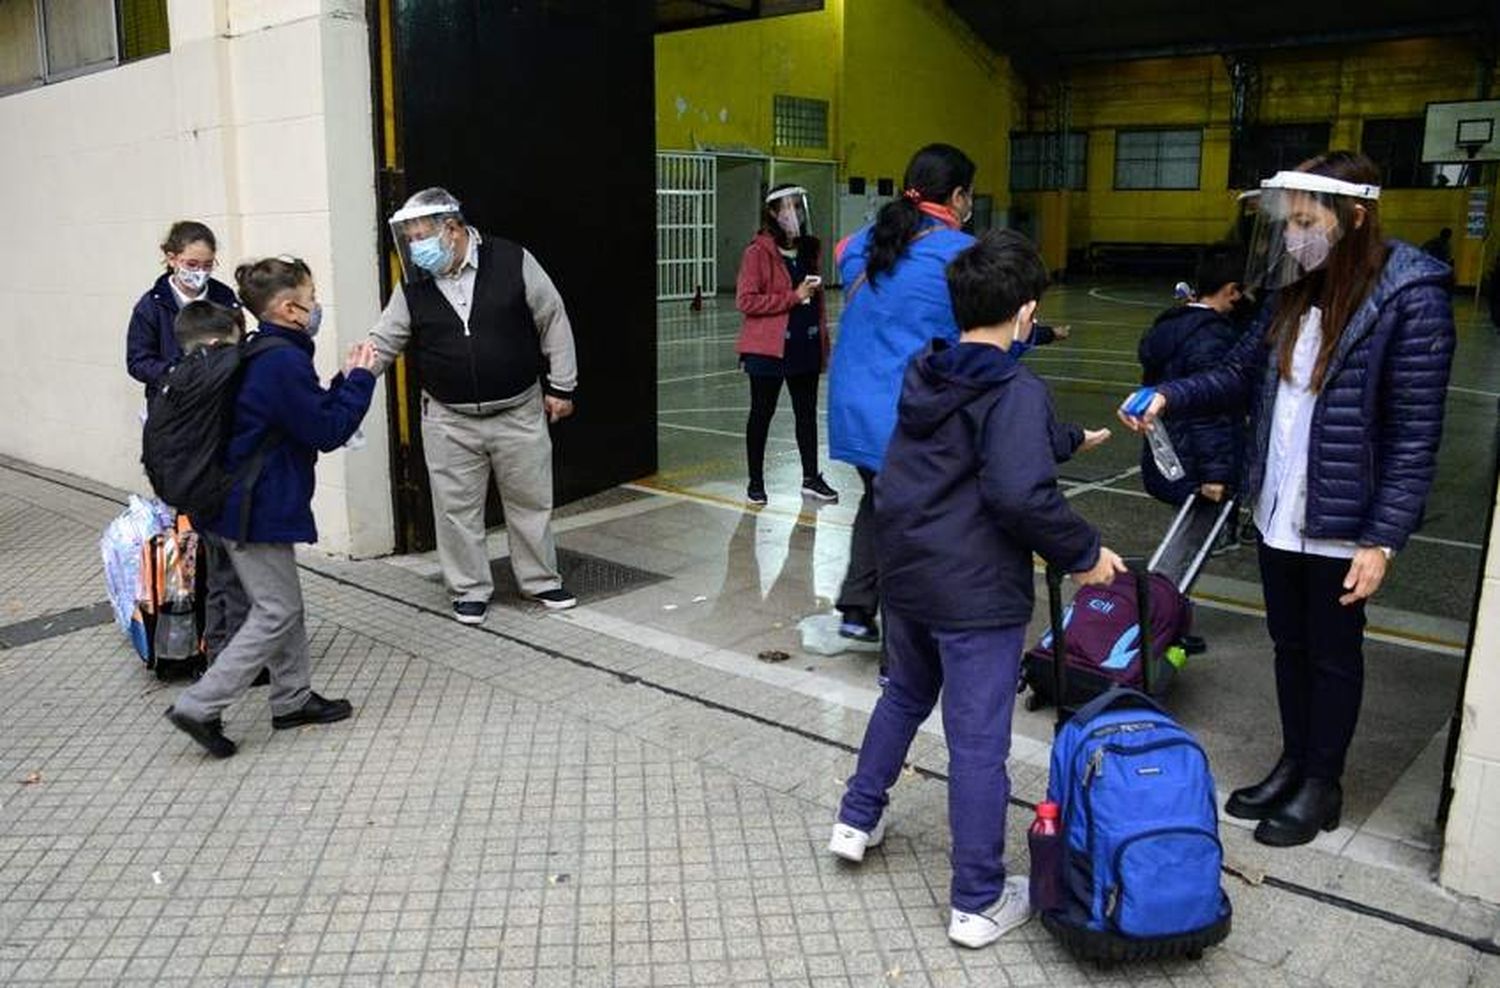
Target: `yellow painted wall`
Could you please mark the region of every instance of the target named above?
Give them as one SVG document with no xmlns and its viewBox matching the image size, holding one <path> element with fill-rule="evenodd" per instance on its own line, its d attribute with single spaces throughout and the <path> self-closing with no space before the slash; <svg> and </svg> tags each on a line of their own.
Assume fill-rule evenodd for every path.
<svg viewBox="0 0 1500 988">
<path fill-rule="evenodd" d="M 899 183 L 909 156 L 924 143 L 943 141 L 962 147 L 978 164 L 977 191 L 994 194 L 998 210 L 1008 205 L 1008 133 L 1011 126 L 1014 83 L 1008 62 L 992 54 L 940 0 L 830 0 L 823 11 L 665 34 L 656 39 L 657 148 L 744 150 L 837 160 L 840 177 L 890 178 Z M 772 104 L 775 93 L 825 99 L 830 102 L 830 147 L 826 149 L 773 149 Z"/>
<path fill-rule="evenodd" d="M 1230 88 L 1222 60 L 1214 56 L 1106 64 L 1073 70 L 1070 115 L 1073 128 L 1089 133 L 1087 190 L 1070 195 L 1068 243 L 1076 248 L 1098 241 L 1208 242 L 1226 235 L 1235 212 L 1235 190 L 1228 189 Z M 1474 98 L 1477 75 L 1471 42 L 1461 39 L 1421 39 L 1350 47 L 1273 53 L 1261 56 L 1262 90 L 1260 123 L 1330 122 L 1332 147 L 1358 147 L 1365 118 L 1421 116 L 1427 102 Z M 1114 189 L 1114 141 L 1118 128 L 1176 125 L 1203 127 L 1203 153 L 1198 191 L 1131 191 Z M 1382 221 L 1388 234 L 1421 244 L 1444 226 L 1454 228 L 1458 282 L 1471 284 L 1479 269 L 1479 242 L 1463 238 L 1467 189 L 1391 189 L 1381 196 Z M 1045 196 L 1030 193 L 1017 199 L 1041 211 Z M 1017 129 L 1040 126 L 1043 120 L 1023 121 Z"/>
<path fill-rule="evenodd" d="M 773 150 L 773 96 L 779 94 L 820 99 L 830 102 L 830 149 L 805 149 L 811 157 L 829 157 L 838 141 L 839 111 L 836 89 L 841 60 L 843 0 L 830 0 L 822 11 L 663 34 L 656 37 L 656 144 L 659 149 L 752 150 L 768 154 Z"/>
<path fill-rule="evenodd" d="M 900 179 L 911 154 L 924 144 L 940 141 L 960 146 L 977 164 L 976 191 L 993 194 L 998 210 L 1009 204 L 1008 133 L 1011 126 L 1013 75 L 1007 61 L 993 55 L 946 5 L 937 0 L 850 0 L 846 3 L 841 157 L 849 174 Z"/>
</svg>

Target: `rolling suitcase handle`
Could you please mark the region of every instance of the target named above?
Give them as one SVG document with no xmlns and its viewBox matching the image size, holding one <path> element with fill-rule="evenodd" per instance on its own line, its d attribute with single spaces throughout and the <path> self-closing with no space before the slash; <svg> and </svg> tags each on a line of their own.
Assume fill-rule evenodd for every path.
<svg viewBox="0 0 1500 988">
<path fill-rule="evenodd" d="M 1060 568 L 1049 565 L 1046 571 L 1050 622 L 1052 635 L 1053 675 L 1052 695 L 1056 711 L 1055 732 L 1072 717 L 1076 708 L 1067 706 L 1066 653 L 1066 630 L 1063 617 L 1062 580 L 1066 574 Z M 1149 573 L 1145 559 L 1129 558 L 1125 562 L 1134 579 L 1136 588 L 1138 625 L 1140 629 L 1139 645 L 1143 687 L 1147 695 L 1153 695 L 1153 667 L 1155 659 L 1152 653 Z"/>
</svg>

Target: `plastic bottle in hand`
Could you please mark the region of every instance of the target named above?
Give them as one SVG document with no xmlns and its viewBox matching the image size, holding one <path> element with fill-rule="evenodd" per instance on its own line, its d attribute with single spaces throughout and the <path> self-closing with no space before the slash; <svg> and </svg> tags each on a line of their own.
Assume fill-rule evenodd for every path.
<svg viewBox="0 0 1500 988">
<path fill-rule="evenodd" d="M 1153 420 L 1146 426 L 1145 434 L 1158 470 L 1169 481 L 1174 482 L 1183 478 L 1185 472 L 1165 427 L 1159 420 Z M 1131 394 L 1122 406 L 1123 414 L 1139 419 L 1145 415 L 1157 393 L 1155 388 L 1143 387 Z"/>
<path fill-rule="evenodd" d="M 1028 833 L 1031 867 L 1029 883 L 1031 906 L 1036 911 L 1059 909 L 1063 903 L 1063 880 L 1064 846 L 1059 820 L 1059 807 L 1057 803 L 1045 801 L 1036 806 L 1036 815 Z"/>
<path fill-rule="evenodd" d="M 1146 436 L 1156 467 L 1165 479 L 1172 482 L 1182 479 L 1186 474 L 1164 425 L 1158 420 L 1153 422 L 1147 427 Z"/>
</svg>

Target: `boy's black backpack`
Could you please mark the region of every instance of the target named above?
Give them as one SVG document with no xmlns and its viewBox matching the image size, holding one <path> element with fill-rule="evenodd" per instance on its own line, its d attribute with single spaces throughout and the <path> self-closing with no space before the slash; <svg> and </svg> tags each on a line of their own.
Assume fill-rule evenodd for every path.
<svg viewBox="0 0 1500 988">
<path fill-rule="evenodd" d="M 248 526 L 250 494 L 268 450 L 280 440 L 280 433 L 270 432 L 241 466 L 232 472 L 224 468 L 225 451 L 232 433 L 235 401 L 246 364 L 258 354 L 291 343 L 278 337 L 254 334 L 238 345 L 209 346 L 187 355 L 169 370 L 158 393 L 149 402 L 143 437 L 142 463 L 154 491 L 162 501 L 198 520 L 218 514 L 235 483 L 245 483 L 238 535 L 243 541 Z"/>
</svg>

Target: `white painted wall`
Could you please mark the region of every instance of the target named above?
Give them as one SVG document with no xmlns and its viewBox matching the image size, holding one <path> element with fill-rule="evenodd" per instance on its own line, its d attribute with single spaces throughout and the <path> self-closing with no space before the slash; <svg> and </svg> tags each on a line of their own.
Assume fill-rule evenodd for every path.
<svg viewBox="0 0 1500 988">
<path fill-rule="evenodd" d="M 1452 889 L 1500 903 L 1500 539 L 1492 538 L 1487 557 L 1474 640 L 1466 686 L 1460 743 L 1454 778 L 1454 794 L 1447 827 L 1440 880 Z M 1494 529 L 1500 532 L 1500 490 L 1497 490 Z"/>
<path fill-rule="evenodd" d="M 379 294 L 368 36 L 362 0 L 169 0 L 171 51 L 166 55 L 0 98 L 0 210 L 11 226 L 0 242 L 0 452 L 137 491 L 148 489 L 138 462 L 141 389 L 124 370 L 125 331 L 132 306 L 160 271 L 157 245 L 172 221 L 187 217 L 207 222 L 218 235 L 222 278 L 247 257 L 291 252 L 310 262 L 325 310 L 317 363 L 325 379 L 336 371 L 347 345 L 362 338 L 378 313 Z M 314 506 L 324 549 L 363 556 L 386 552 L 393 543 L 383 384 L 365 421 L 366 449 L 321 457 Z"/>
</svg>

